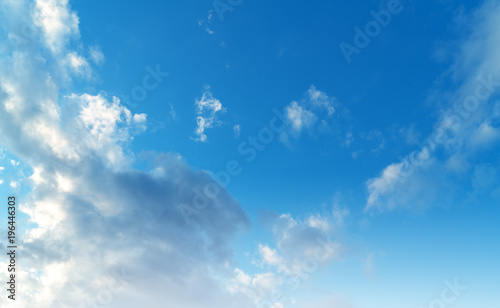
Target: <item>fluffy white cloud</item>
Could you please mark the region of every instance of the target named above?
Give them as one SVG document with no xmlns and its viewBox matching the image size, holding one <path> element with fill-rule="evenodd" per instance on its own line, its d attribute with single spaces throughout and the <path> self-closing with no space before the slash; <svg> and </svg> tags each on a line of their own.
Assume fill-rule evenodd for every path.
<svg viewBox="0 0 500 308">
<path fill-rule="evenodd" d="M 197 123 L 197 128 L 195 132 L 197 136 L 196 141 L 207 142 L 208 138 L 205 132 L 207 129 L 215 127 L 221 125 L 221 122 L 218 118 L 218 114 L 223 114 L 226 110 L 222 105 L 220 101 L 214 97 L 210 91 L 210 87 L 206 86 L 205 90 L 201 98 L 196 100 L 196 110 L 195 110 L 197 117 L 196 119 Z"/>
<path fill-rule="evenodd" d="M 79 20 L 75 12 L 71 11 L 67 0 L 35 0 L 35 8 L 32 14 L 34 23 L 41 28 L 45 39 L 45 43 L 53 53 L 57 53 L 61 52 L 72 37 L 79 36 Z"/>
<path fill-rule="evenodd" d="M 260 244 L 258 249 L 261 256 L 264 262 L 269 265 L 277 265 L 281 263 L 283 259 L 279 257 L 276 250 L 270 248 L 269 246 Z"/>
<path fill-rule="evenodd" d="M 280 135 L 280 140 L 287 145 L 290 141 L 290 135 L 294 138 L 298 138 L 304 130 L 311 134 L 317 131 L 326 131 L 330 129 L 334 118 L 333 116 L 336 111 L 335 105 L 337 104 L 335 98 L 330 97 L 325 93 L 318 90 L 313 84 L 300 101 L 293 101 L 285 107 L 285 115 L 288 122 L 288 129 Z"/>
<path fill-rule="evenodd" d="M 227 292 L 222 281 L 233 273 L 230 242 L 234 234 L 249 225 L 248 219 L 238 203 L 223 189 L 209 201 L 209 206 L 186 219 L 181 204 L 196 205 L 197 191 L 216 182 L 206 173 L 193 170 L 175 154 L 147 153 L 151 167 L 143 171 L 133 169 L 134 154 L 128 149 L 133 136 L 146 129 L 146 114 L 132 114 L 117 98 L 85 93 L 79 93 L 63 96 L 60 91 L 60 82 L 67 84 L 57 67 L 72 53 L 70 39 L 78 33 L 78 17 L 70 11 L 66 1 L 38 1 L 32 6 L 27 3 L 17 4 L 14 10 L 6 4 L 4 13 L 10 19 L 0 21 L 3 28 L 20 22 L 18 6 L 25 5 L 25 12 L 33 7 L 33 19 L 43 29 L 44 39 L 39 49 L 19 49 L 14 45 L 1 50 L 0 77 L 0 143 L 34 171 L 27 180 L 33 189 L 20 206 L 20 210 L 28 215 L 30 224 L 26 234 L 22 237 L 23 257 L 19 275 L 23 277 L 18 291 L 23 298 L 16 307 L 74 307 L 81 308 L 104 304 L 110 307 L 177 307 L 252 307 L 245 299 Z M 213 115 L 223 108 L 206 95 L 199 108 Z M 255 286 L 268 287 L 271 280 L 264 276 L 256 280 Z M 46 47 L 44 59 L 39 52 Z M 73 64 L 78 67 L 81 63 L 77 58 Z"/>
<path fill-rule="evenodd" d="M 308 100 L 311 105 L 317 108 L 325 110 L 328 116 L 332 116 L 334 114 L 335 110 L 333 103 L 336 100 L 331 98 L 324 92 L 318 90 L 313 84 L 308 90 L 307 95 L 308 93 Z"/>
<path fill-rule="evenodd" d="M 294 297 L 301 285 L 310 279 L 319 268 L 325 267 L 341 257 L 344 248 L 338 238 L 343 230 L 344 221 L 350 212 L 336 203 L 328 213 L 311 215 L 303 220 L 294 219 L 290 214 L 267 214 L 264 220 L 274 236 L 274 241 L 272 245 L 260 243 L 257 248 L 257 255 L 259 260 L 254 262 L 260 268 L 266 270 L 252 274 L 246 273 L 239 269 L 235 271 L 235 274 L 228 287 L 231 292 L 244 294 L 252 298 L 258 307 L 285 307 L 294 303 Z"/>
<path fill-rule="evenodd" d="M 86 59 L 82 56 L 78 55 L 76 52 L 72 52 L 67 55 L 67 59 L 68 63 L 67 66 L 77 75 L 81 77 L 90 78 L 91 74 L 91 71 L 90 66 Z"/>
<path fill-rule="evenodd" d="M 299 132 L 304 128 L 310 128 L 316 123 L 317 119 L 313 112 L 307 110 L 294 101 L 286 107 L 286 115 L 291 124 L 294 131 Z"/>
</svg>

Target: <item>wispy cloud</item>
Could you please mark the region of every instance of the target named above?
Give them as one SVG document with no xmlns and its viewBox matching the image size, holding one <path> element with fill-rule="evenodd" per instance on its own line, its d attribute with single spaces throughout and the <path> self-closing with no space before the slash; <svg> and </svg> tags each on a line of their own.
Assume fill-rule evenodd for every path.
<svg viewBox="0 0 500 308">
<path fill-rule="evenodd" d="M 500 27 L 500 5 L 493 1 L 487 1 L 474 15 L 475 31 L 462 43 L 461 51 L 452 67 L 453 78 L 460 81 L 460 85 L 448 101 L 448 107 L 440 112 L 440 116 L 433 131 L 422 148 L 414 151 L 399 162 L 392 163 L 384 169 L 379 176 L 371 179 L 367 183 L 369 196 L 366 205 L 366 210 L 390 210 L 400 207 L 409 207 L 409 200 L 419 200 L 423 201 L 422 197 L 434 198 L 436 194 L 423 193 L 424 190 L 430 192 L 434 190 L 428 185 L 439 187 L 451 181 L 441 178 L 450 175 L 449 167 L 455 165 L 458 158 L 462 161 L 461 165 L 466 167 L 467 163 L 463 160 L 473 159 L 474 153 L 499 140 L 498 120 L 500 116 L 498 112 L 500 104 L 493 99 L 500 89 L 500 62 L 496 53 L 492 52 L 500 47 L 500 37 L 497 32 Z M 436 200 L 428 199 L 424 202 L 427 206 Z M 473 46 L 484 46 L 484 48 L 470 48 Z M 442 151 L 444 155 L 437 155 L 438 151 Z M 437 174 L 441 180 L 436 179 Z"/>
<path fill-rule="evenodd" d="M 207 33 L 211 35 L 215 33 L 214 32 L 210 27 L 212 23 L 213 15 L 214 11 L 210 10 L 208 13 L 207 18 L 202 20 L 199 20 L 198 22 L 198 26 L 204 29 Z"/>
<path fill-rule="evenodd" d="M 234 125 L 233 129 L 235 137 L 235 138 L 239 138 L 241 133 L 241 126 L 239 124 L 235 124 L 237 125 Z"/>
<path fill-rule="evenodd" d="M 95 65 L 101 66 L 103 65 L 105 61 L 105 57 L 101 49 L 98 45 L 94 46 L 89 47 L 89 52 L 90 58 Z"/>
</svg>

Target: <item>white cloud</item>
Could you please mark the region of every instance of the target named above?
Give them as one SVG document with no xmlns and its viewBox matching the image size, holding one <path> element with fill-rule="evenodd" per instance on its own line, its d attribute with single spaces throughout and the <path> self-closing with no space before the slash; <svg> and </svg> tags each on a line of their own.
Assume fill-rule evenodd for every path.
<svg viewBox="0 0 500 308">
<path fill-rule="evenodd" d="M 319 215 L 312 215 L 312 217 L 311 215 L 307 221 L 307 224 L 312 228 L 316 228 L 321 230 L 327 233 L 330 228 L 329 222 L 324 218 Z"/>
<path fill-rule="evenodd" d="M 253 306 L 257 305 L 258 307 L 262 306 L 262 303 L 268 301 L 283 283 L 283 279 L 274 273 L 270 272 L 260 273 L 253 275 L 246 274 L 241 269 L 235 269 L 235 277 L 228 283 L 227 288 L 232 294 L 244 294 L 249 298 L 253 299 Z M 283 307 L 283 304 L 279 302 L 275 302 L 267 307 Z"/>
<path fill-rule="evenodd" d="M 210 30 L 210 26 L 212 22 L 213 15 L 214 11 L 210 10 L 206 19 L 198 21 L 198 26 L 204 29 L 207 33 L 211 35 L 215 33 L 214 32 L 211 28 Z"/>
<path fill-rule="evenodd" d="M 334 114 L 335 110 L 333 103 L 334 100 L 331 98 L 325 93 L 316 89 L 317 88 L 313 85 L 309 88 L 308 93 L 309 96 L 308 99 L 311 105 L 318 108 L 318 109 L 322 109 L 326 110 L 328 116 L 332 116 Z"/>
<path fill-rule="evenodd" d="M 316 89 L 316 88 L 313 84 L 308 90 L 300 101 L 293 101 L 285 107 L 285 115 L 289 123 L 287 130 L 281 134 L 280 139 L 283 143 L 288 144 L 290 141 L 290 136 L 297 138 L 301 135 L 302 131 L 307 131 L 311 134 L 317 131 L 325 131 L 329 130 L 333 120 L 333 116 L 336 111 L 335 107 L 334 107 L 336 99 L 329 96 L 325 93 Z"/>
<path fill-rule="evenodd" d="M 286 115 L 291 124 L 294 131 L 299 132 L 304 128 L 310 128 L 314 125 L 317 120 L 317 118 L 314 113 L 302 107 L 295 101 L 286 107 Z"/>
<path fill-rule="evenodd" d="M 89 64 L 85 58 L 79 55 L 75 52 L 70 52 L 67 56 L 68 65 L 72 71 L 76 74 L 81 77 L 90 78 L 92 72 Z"/>
<path fill-rule="evenodd" d="M 174 121 L 177 120 L 177 114 L 173 105 L 171 104 L 169 104 L 170 108 L 170 110 L 168 118 Z"/>
<path fill-rule="evenodd" d="M 471 136 L 470 145 L 473 148 L 487 146 L 491 144 L 500 139 L 500 132 L 499 128 L 493 126 L 488 122 L 483 122 L 473 133 Z"/>
<path fill-rule="evenodd" d="M 391 164 L 382 171 L 380 176 L 370 179 L 367 183 L 369 195 L 365 209 L 391 210 L 402 207 L 416 209 L 415 205 L 430 195 L 437 197 L 438 193 L 434 193 L 434 189 L 442 190 L 440 194 L 443 198 L 452 198 L 451 194 L 459 192 L 444 186 L 456 181 L 452 180 L 442 181 L 450 174 L 446 171 L 468 171 L 461 166 L 457 166 L 457 162 L 467 162 L 469 157 L 473 159 L 475 154 L 499 139 L 499 128 L 492 123 L 499 123 L 498 102 L 494 103 L 491 98 L 500 90 L 500 62 L 496 51 L 500 46 L 500 5 L 493 1 L 487 1 L 473 15 L 475 24 L 473 32 L 462 44 L 451 71 L 453 80 L 458 80 L 461 84 L 452 95 L 445 96 L 449 102 L 447 109 L 443 110 L 433 132 L 430 135 L 425 145 L 421 150 L 415 151 L 399 162 Z M 444 160 L 435 154 L 438 150 L 444 154 Z M 436 200 L 427 200 L 427 206 Z"/>
<path fill-rule="evenodd" d="M 241 128 L 239 124 L 236 125 L 235 124 L 233 128 L 234 132 L 235 138 L 239 138 L 241 133 Z"/>
<path fill-rule="evenodd" d="M 52 52 L 57 54 L 63 50 L 68 43 L 71 37 L 78 36 L 79 34 L 79 20 L 76 14 L 70 8 L 67 0 L 35 0 L 35 8 L 33 12 L 33 20 L 35 24 L 41 27 L 46 44 Z"/>
<path fill-rule="evenodd" d="M 128 308 L 141 306 L 156 307 L 252 307 L 247 298 L 231 294 L 221 288 L 221 281 L 233 273 L 231 248 L 229 244 L 237 231 L 248 227 L 249 221 L 239 204 L 224 190 L 209 200 L 210 205 L 191 217 L 187 225 L 180 204 L 193 205 L 198 190 L 216 182 L 205 173 L 193 170 L 174 154 L 148 153 L 151 168 L 141 171 L 131 168 L 135 158 L 129 147 L 135 134 L 145 131 L 146 114 L 135 114 L 120 104 L 118 99 L 103 94 L 77 93 L 64 96 L 60 89 L 71 93 L 68 81 L 56 77 L 59 64 L 71 53 L 70 38 L 78 33 L 78 17 L 70 11 L 66 1 L 36 1 L 34 17 L 44 30 L 43 46 L 18 51 L 14 45 L 1 50 L 0 76 L 0 137 L 3 145 L 25 165 L 33 168 L 33 173 L 26 181 L 34 189 L 25 198 L 19 209 L 28 216 L 32 226 L 23 239 L 23 266 L 19 268 L 23 281 L 17 292 L 24 297 L 17 307 L 26 308 L 73 307 L 90 306 L 107 290 L 115 275 L 125 272 L 134 279 L 126 279 L 126 288 L 120 293 L 114 293 L 108 307 Z M 2 27 L 19 27 L 23 19 L 6 6 L 5 19 L 0 20 Z M 205 95 L 199 108 L 210 115 L 223 111 L 222 107 Z M 269 287 L 272 281 L 270 276 L 253 277 L 256 287 Z M 0 267 L 6 267 L 5 262 L 0 261 Z"/>
<path fill-rule="evenodd" d="M 14 181 L 11 181 L 10 183 L 10 187 L 13 188 L 17 188 L 18 186 L 18 182 Z"/>
<path fill-rule="evenodd" d="M 206 88 L 201 98 L 196 100 L 196 108 L 195 112 L 197 116 L 196 120 L 197 122 L 197 128 L 195 132 L 197 136 L 196 141 L 204 142 L 208 142 L 208 138 L 205 133 L 207 129 L 215 127 L 221 125 L 221 121 L 217 118 L 219 113 L 225 113 L 226 110 L 223 107 L 220 101 L 214 97 L 210 91 L 210 87 L 206 85 Z"/>
<path fill-rule="evenodd" d="M 342 232 L 344 220 L 350 212 L 336 202 L 329 213 L 311 215 L 303 220 L 294 219 L 290 214 L 269 214 L 265 219 L 274 236 L 273 245 L 259 244 L 257 248 L 258 261 L 253 262 L 265 271 L 251 274 L 238 270 L 228 286 L 231 292 L 245 294 L 252 298 L 257 306 L 272 307 L 287 307 L 295 302 L 293 298 L 301 284 L 311 278 L 318 269 L 325 267 L 341 257 L 344 247 L 336 237 Z"/>
<path fill-rule="evenodd" d="M 278 255 L 276 250 L 272 249 L 268 246 L 260 244 L 259 245 L 258 249 L 260 255 L 264 262 L 268 264 L 269 265 L 276 265 L 281 264 L 282 260 Z"/>
<path fill-rule="evenodd" d="M 103 65 L 105 61 L 105 57 L 101 50 L 102 49 L 98 46 L 92 46 L 89 48 L 89 52 L 90 58 L 96 65 L 101 66 Z"/>
</svg>

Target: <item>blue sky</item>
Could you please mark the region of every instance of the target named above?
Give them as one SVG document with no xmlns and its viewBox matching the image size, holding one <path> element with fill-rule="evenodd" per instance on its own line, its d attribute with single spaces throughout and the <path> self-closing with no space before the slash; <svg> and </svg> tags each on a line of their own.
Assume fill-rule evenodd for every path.
<svg viewBox="0 0 500 308">
<path fill-rule="evenodd" d="M 494 286 L 499 273 L 498 226 L 500 191 L 500 114 L 499 1 L 433 1 L 298 2 L 230 1 L 143 1 L 136 3 L 55 0 L 5 1 L 0 6 L 0 196 L 17 195 L 20 200 L 18 219 L 21 243 L 19 301 L 0 300 L 7 307 L 165 307 L 357 307 L 498 307 Z M 6 215 L 0 215 L 0 229 L 6 233 Z M 118 278 L 122 288 L 112 287 Z"/>
</svg>

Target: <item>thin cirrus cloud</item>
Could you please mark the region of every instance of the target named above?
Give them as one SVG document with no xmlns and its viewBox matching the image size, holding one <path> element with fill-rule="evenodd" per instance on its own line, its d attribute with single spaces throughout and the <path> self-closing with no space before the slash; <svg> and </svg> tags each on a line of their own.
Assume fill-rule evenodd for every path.
<svg viewBox="0 0 500 308">
<path fill-rule="evenodd" d="M 488 1 L 476 12 L 474 21 L 477 26 L 467 39 L 461 43 L 460 52 L 452 66 L 453 78 L 461 80 L 461 85 L 448 100 L 448 106 L 442 110 L 433 131 L 422 148 L 414 151 L 400 161 L 389 165 L 381 172 L 380 176 L 371 179 L 366 183 L 369 195 L 366 204 L 366 211 L 374 210 L 383 211 L 405 208 L 412 203 L 415 210 L 415 203 L 409 200 L 420 200 L 418 209 L 424 208 L 438 201 L 452 201 L 454 197 L 450 195 L 444 196 L 440 191 L 453 191 L 444 187 L 456 181 L 453 173 L 460 172 L 472 173 L 474 168 L 467 168 L 471 161 L 475 165 L 474 156 L 500 140 L 498 122 L 500 118 L 500 104 L 495 98 L 500 89 L 500 63 L 498 55 L 495 51 L 500 47 L 500 37 L 497 32 L 500 27 L 500 5 L 493 1 Z M 474 46 L 484 46 L 484 48 L 471 48 Z"/>
</svg>

